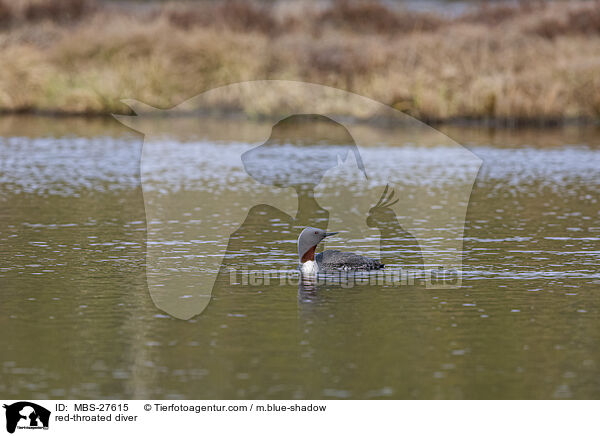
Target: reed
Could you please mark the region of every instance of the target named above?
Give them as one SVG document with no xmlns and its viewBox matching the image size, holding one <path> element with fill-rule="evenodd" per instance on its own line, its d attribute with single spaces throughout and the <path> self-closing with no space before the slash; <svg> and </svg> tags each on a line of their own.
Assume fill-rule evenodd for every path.
<svg viewBox="0 0 600 436">
<path fill-rule="evenodd" d="M 336 1 L 329 3 L 268 3 L 233 1 L 219 2 L 95 2 L 91 0 L 0 0 L 0 112 L 39 111 L 62 113 L 99 114 L 129 111 L 120 98 L 134 98 L 165 109 L 208 89 L 233 82 L 260 79 L 302 80 L 333 86 L 368 96 L 422 119 L 436 121 L 459 119 L 502 120 L 509 122 L 558 122 L 569 119 L 597 120 L 600 116 L 600 1 L 538 2 L 479 7 L 459 16 L 411 12 L 373 1 Z M 270 102 L 260 105 L 270 115 Z"/>
</svg>

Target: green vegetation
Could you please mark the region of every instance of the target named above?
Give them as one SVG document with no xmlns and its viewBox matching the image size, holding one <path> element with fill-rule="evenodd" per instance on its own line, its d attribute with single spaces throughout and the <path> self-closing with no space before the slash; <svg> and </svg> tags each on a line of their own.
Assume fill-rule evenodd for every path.
<svg viewBox="0 0 600 436">
<path fill-rule="evenodd" d="M 91 0 L 0 0 L 0 110 L 7 112 L 43 111 L 53 113 L 100 114 L 129 111 L 119 100 L 130 97 L 164 109 L 211 88 L 234 82 L 261 79 L 301 80 L 338 87 L 376 99 L 424 120 L 447 120 L 461 118 L 515 122 L 558 122 L 569 119 L 597 120 L 600 116 L 600 1 L 526 2 L 515 5 L 481 6 L 455 18 L 433 13 L 407 11 L 373 1 L 294 2 L 258 3 L 239 1 L 213 2 L 95 2 Z"/>
</svg>

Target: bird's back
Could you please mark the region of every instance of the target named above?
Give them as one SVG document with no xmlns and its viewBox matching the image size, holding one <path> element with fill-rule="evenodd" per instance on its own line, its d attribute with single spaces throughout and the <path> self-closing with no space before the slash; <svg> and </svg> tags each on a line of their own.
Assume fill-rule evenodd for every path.
<svg viewBox="0 0 600 436">
<path fill-rule="evenodd" d="M 362 271 L 377 270 L 382 268 L 385 266 L 381 262 L 375 259 L 349 252 L 343 252 L 336 250 L 325 250 L 325 251 L 316 255 L 315 259 L 320 269 L 341 270 L 353 270 Z"/>
</svg>

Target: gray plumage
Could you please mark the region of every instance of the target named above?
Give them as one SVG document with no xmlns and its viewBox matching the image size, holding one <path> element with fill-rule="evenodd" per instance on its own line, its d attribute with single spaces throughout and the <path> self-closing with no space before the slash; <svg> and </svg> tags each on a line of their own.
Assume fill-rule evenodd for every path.
<svg viewBox="0 0 600 436">
<path fill-rule="evenodd" d="M 325 250 L 325 251 L 316 255 L 315 258 L 320 270 L 349 270 L 366 271 L 382 269 L 385 266 L 381 262 L 375 259 L 364 256 L 351 252 L 343 252 L 336 250 Z"/>
</svg>

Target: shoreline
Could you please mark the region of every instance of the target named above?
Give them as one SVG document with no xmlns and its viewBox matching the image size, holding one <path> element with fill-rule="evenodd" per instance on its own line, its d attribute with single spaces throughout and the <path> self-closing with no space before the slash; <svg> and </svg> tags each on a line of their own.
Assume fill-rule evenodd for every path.
<svg viewBox="0 0 600 436">
<path fill-rule="evenodd" d="M 227 143 L 243 140 L 252 141 L 269 131 L 279 119 L 253 118 L 231 114 L 172 114 L 164 117 L 157 114 L 134 116 L 129 120 L 119 120 L 109 115 L 35 115 L 22 113 L 0 116 L 0 138 L 19 137 L 29 138 L 98 137 L 122 137 L 142 141 L 146 133 L 153 129 L 168 138 L 184 142 L 202 139 Z M 497 126 L 469 123 L 422 124 L 416 120 L 400 123 L 387 120 L 360 120 L 348 118 L 340 122 L 355 129 L 366 138 L 385 137 L 384 142 L 389 143 L 412 141 L 412 135 L 418 134 L 422 144 L 433 144 L 441 133 L 455 142 L 468 147 L 478 144 L 501 148 L 556 148 L 584 146 L 596 150 L 600 149 L 600 123 L 575 123 L 546 126 L 535 125 Z M 428 131 L 434 135 L 421 136 Z"/>
<path fill-rule="evenodd" d="M 200 116 L 208 119 L 260 121 L 279 121 L 285 114 L 262 115 L 258 116 L 248 116 L 242 112 L 226 112 L 222 110 L 206 111 L 190 111 L 186 112 L 178 111 L 174 113 L 162 114 L 127 111 L 110 113 L 100 112 L 78 112 L 43 110 L 22 110 L 10 111 L 0 109 L 0 117 L 35 117 L 51 119 L 112 120 L 115 116 L 141 116 L 158 119 L 186 119 Z M 431 126 L 438 126 L 504 129 L 539 129 L 558 128 L 574 126 L 589 127 L 600 126 L 600 118 L 584 118 L 580 117 L 568 118 L 539 118 L 521 119 L 499 118 L 456 117 L 445 119 L 434 119 L 420 118 L 405 114 L 418 121 Z M 359 118 L 347 117 L 351 122 L 380 125 L 390 124 L 390 118 L 377 117 Z M 162 110 L 168 111 L 169 107 Z M 398 119 L 393 121 L 398 124 Z"/>
</svg>

